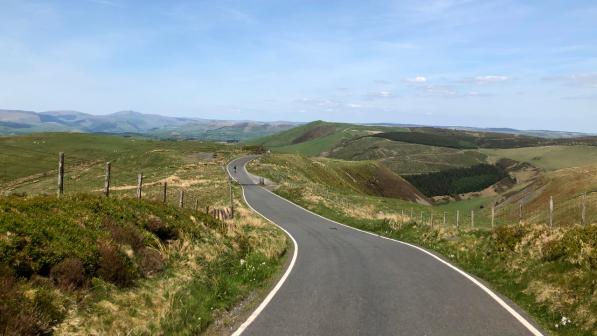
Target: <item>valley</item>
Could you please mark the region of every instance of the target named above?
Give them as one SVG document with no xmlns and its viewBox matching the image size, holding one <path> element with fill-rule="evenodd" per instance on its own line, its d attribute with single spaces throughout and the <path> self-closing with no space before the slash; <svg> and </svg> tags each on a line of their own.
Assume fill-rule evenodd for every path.
<svg viewBox="0 0 597 336">
<path fill-rule="evenodd" d="M 534 317 L 544 329 L 560 335 L 590 335 L 596 328 L 594 295 L 597 207 L 597 156 L 593 138 L 538 138 L 522 135 L 422 128 L 355 125 L 317 121 L 238 144 L 195 140 L 165 140 L 129 134 L 41 133 L 0 138 L 0 168 L 2 244 L 3 287 L 22 313 L 40 308 L 43 314 L 23 324 L 31 329 L 13 329 L 25 334 L 52 329 L 57 334 L 81 334 L 128 329 L 143 334 L 165 329 L 182 335 L 213 329 L 232 332 L 260 299 L 282 268 L 292 244 L 282 232 L 250 209 L 243 200 L 244 186 L 229 183 L 223 166 L 234 158 L 258 154 L 247 170 L 264 178 L 265 188 L 324 217 L 367 231 L 427 248 L 488 283 Z M 56 168 L 58 152 L 65 152 L 64 195 L 56 199 Z M 106 274 L 107 255 L 121 265 L 122 273 Z M 111 164 L 110 198 L 103 196 L 107 161 Z M 61 268 L 80 267 L 78 278 L 61 278 Z M 143 177 L 142 200 L 135 200 L 140 173 Z M 161 222 L 173 236 L 160 238 L 164 231 L 152 227 Z M 236 217 L 221 217 L 229 212 L 231 191 Z M 14 328 L 24 322 L 8 320 L 8 328 Z M 246 312 L 230 315 L 239 304 Z M 149 289 L 159 289 L 159 297 L 150 296 Z M 76 235 L 78 243 L 68 243 Z M 563 318 L 573 321 L 560 325 Z M 549 201 L 555 202 L 550 213 Z"/>
</svg>

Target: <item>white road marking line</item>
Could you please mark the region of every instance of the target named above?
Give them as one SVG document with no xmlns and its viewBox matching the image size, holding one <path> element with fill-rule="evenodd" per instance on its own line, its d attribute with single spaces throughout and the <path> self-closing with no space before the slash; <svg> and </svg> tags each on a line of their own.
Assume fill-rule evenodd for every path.
<svg viewBox="0 0 597 336">
<path fill-rule="evenodd" d="M 294 237 L 286 230 L 253 208 L 246 199 L 244 187 L 241 185 L 243 197 L 244 201 L 251 210 L 258 214 L 265 219 L 278 227 L 283 231 L 290 237 L 293 242 L 294 246 L 294 251 L 292 259 L 285 273 L 284 274 L 262 302 L 248 318 L 245 322 L 241 324 L 237 330 L 231 336 L 237 336 L 241 335 L 248 326 L 256 319 L 269 303 L 282 286 L 288 277 L 292 270 L 296 261 L 298 253 L 298 245 Z M 227 173 L 230 174 L 227 164 Z M 238 182 L 238 180 L 231 176 L 234 180 Z"/>
</svg>

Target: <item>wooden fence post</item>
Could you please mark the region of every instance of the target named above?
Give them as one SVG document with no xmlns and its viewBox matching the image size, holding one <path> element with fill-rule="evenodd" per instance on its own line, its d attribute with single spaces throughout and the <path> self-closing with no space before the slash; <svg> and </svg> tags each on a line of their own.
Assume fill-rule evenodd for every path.
<svg viewBox="0 0 597 336">
<path fill-rule="evenodd" d="M 491 221 L 491 225 L 492 229 L 494 228 L 495 216 L 495 206 L 492 206 Z"/>
<path fill-rule="evenodd" d="M 471 228 L 474 228 L 474 210 L 471 210 Z"/>
<path fill-rule="evenodd" d="M 581 223 L 583 226 L 586 225 L 586 202 L 587 194 L 586 192 L 582 194 L 581 215 Z"/>
<path fill-rule="evenodd" d="M 433 227 L 433 211 L 430 216 L 430 226 Z"/>
<path fill-rule="evenodd" d="M 420 224 L 423 224 L 423 211 L 421 211 L 420 214 Z"/>
<path fill-rule="evenodd" d="M 402 208 L 401 213 L 401 224 L 404 224 L 405 219 L 404 215 L 404 211 Z"/>
<path fill-rule="evenodd" d="M 459 225 L 459 218 L 460 212 L 461 211 L 457 210 L 456 215 L 456 226 L 458 229 Z"/>
<path fill-rule="evenodd" d="M 522 223 L 523 215 L 522 207 L 523 207 L 522 203 L 522 199 L 519 203 L 519 223 Z"/>
<path fill-rule="evenodd" d="M 179 207 L 182 208 L 184 207 L 184 190 L 180 190 Z"/>
<path fill-rule="evenodd" d="M 104 193 L 106 197 L 109 197 L 110 189 L 111 168 L 111 162 L 106 162 L 105 169 L 105 174 L 104 189 Z"/>
<path fill-rule="evenodd" d="M 162 197 L 162 202 L 165 204 L 167 201 L 167 183 L 166 180 L 163 184 Z"/>
<path fill-rule="evenodd" d="M 206 206 L 205 213 L 205 214 L 209 215 L 209 206 Z"/>
<path fill-rule="evenodd" d="M 198 212 L 199 204 L 199 200 L 197 199 L 195 199 L 195 212 Z"/>
<path fill-rule="evenodd" d="M 411 208 L 410 211 L 410 217 L 409 218 L 411 222 L 413 219 L 413 208 Z"/>
<path fill-rule="evenodd" d="M 59 152 L 58 173 L 58 185 L 57 196 L 60 197 L 63 195 L 64 191 L 64 152 Z"/>
<path fill-rule="evenodd" d="M 446 212 L 444 212 L 443 215 L 443 226 L 446 226 Z"/>
<path fill-rule="evenodd" d="M 138 175 L 137 184 L 137 190 L 136 195 L 137 199 L 141 199 L 142 197 L 142 191 L 143 177 L 143 173 L 139 173 Z"/>
<path fill-rule="evenodd" d="M 552 227 L 553 227 L 553 213 L 554 207 L 553 198 L 554 197 L 550 196 L 549 205 L 549 226 Z"/>
</svg>

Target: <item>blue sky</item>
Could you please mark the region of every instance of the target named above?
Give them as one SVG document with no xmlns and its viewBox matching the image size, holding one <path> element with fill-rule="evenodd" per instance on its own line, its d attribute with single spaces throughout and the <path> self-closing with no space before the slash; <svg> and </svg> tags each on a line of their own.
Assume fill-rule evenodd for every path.
<svg viewBox="0 0 597 336">
<path fill-rule="evenodd" d="M 283 1 L 165 1 L 81 0 L 57 1 L 0 0 L 0 108 L 43 111 L 65 109 L 101 114 L 127 109 L 166 115 L 226 119 L 311 121 L 318 119 L 353 122 L 385 122 L 565 130 L 597 132 L 597 1 L 420 0 L 406 1 Z"/>
</svg>

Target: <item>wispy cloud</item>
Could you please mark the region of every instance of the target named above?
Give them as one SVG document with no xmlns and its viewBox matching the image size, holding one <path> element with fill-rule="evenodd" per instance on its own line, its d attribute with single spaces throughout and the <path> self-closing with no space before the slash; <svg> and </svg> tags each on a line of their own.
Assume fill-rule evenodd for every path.
<svg viewBox="0 0 597 336">
<path fill-rule="evenodd" d="M 367 100 L 384 99 L 391 98 L 395 97 L 395 94 L 393 92 L 386 90 L 382 90 L 380 91 L 370 92 L 366 94 L 364 98 L 369 99 Z"/>
<path fill-rule="evenodd" d="M 506 82 L 511 80 L 511 77 L 503 75 L 481 75 L 479 76 L 462 78 L 455 81 L 456 83 L 467 84 L 475 84 L 480 85 L 500 83 Z"/>
<path fill-rule="evenodd" d="M 483 76 L 478 76 L 474 78 L 474 79 L 477 84 L 482 84 L 495 83 L 504 82 L 509 80 L 511 79 L 507 76 L 501 75 L 487 75 Z"/>
<path fill-rule="evenodd" d="M 464 91 L 460 90 L 456 87 L 451 85 L 433 85 L 429 84 L 427 85 L 421 86 L 418 88 L 420 92 L 420 96 L 428 97 L 451 98 L 479 97 L 487 97 L 491 94 L 475 91 Z"/>
<path fill-rule="evenodd" d="M 592 88 L 597 88 L 597 73 L 580 73 L 576 74 L 561 76 L 557 76 L 545 77 L 544 80 L 561 82 L 571 86 L 585 87 Z"/>
<path fill-rule="evenodd" d="M 423 76 L 417 76 L 413 78 L 409 78 L 405 79 L 406 82 L 416 84 L 420 84 L 428 82 L 427 77 Z"/>
</svg>

